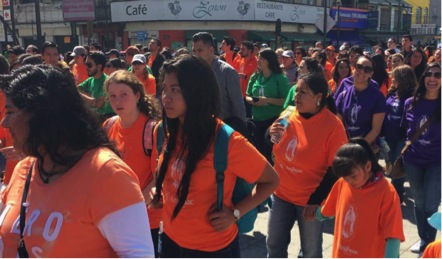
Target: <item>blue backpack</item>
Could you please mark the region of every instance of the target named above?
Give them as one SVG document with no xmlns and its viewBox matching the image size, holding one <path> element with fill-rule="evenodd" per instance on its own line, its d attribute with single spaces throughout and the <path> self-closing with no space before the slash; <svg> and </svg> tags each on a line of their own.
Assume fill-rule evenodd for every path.
<svg viewBox="0 0 442 259">
<path fill-rule="evenodd" d="M 224 171 L 226 170 L 228 161 L 228 145 L 230 137 L 234 131 L 231 127 L 224 123 L 220 128 L 220 129 L 215 139 L 214 158 L 214 167 L 216 172 L 217 192 L 217 209 L 221 210 L 223 206 L 224 180 Z M 233 204 L 237 204 L 251 193 L 255 185 L 256 184 L 250 184 L 241 178 L 237 177 L 232 197 Z M 236 223 L 238 227 L 239 233 L 246 233 L 252 231 L 257 217 L 258 212 L 258 208 L 254 208 L 241 217 Z M 162 122 L 160 122 L 157 131 L 157 150 L 159 155 L 161 151 L 164 139 L 164 135 Z"/>
</svg>

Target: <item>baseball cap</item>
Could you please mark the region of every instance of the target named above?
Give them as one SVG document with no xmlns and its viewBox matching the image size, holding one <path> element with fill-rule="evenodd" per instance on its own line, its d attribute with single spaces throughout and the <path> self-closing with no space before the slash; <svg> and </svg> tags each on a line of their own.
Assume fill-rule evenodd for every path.
<svg viewBox="0 0 442 259">
<path fill-rule="evenodd" d="M 113 54 L 119 56 L 120 53 L 121 52 L 116 49 L 112 49 L 108 52 L 104 54 L 109 55 Z"/>
<path fill-rule="evenodd" d="M 77 46 L 75 47 L 74 48 L 72 54 L 69 56 L 77 56 L 86 55 L 87 53 L 86 49 L 82 46 Z"/>
<path fill-rule="evenodd" d="M 287 57 L 294 58 L 294 52 L 291 50 L 285 50 L 282 54 L 283 57 Z"/>
<path fill-rule="evenodd" d="M 146 57 L 142 54 L 138 54 L 134 55 L 134 56 L 132 60 L 132 65 L 135 61 L 136 62 L 146 63 Z"/>
<path fill-rule="evenodd" d="M 330 45 L 327 47 L 326 46 L 326 50 L 330 50 L 334 52 L 335 52 L 335 50 L 334 46 Z"/>
<path fill-rule="evenodd" d="M 123 54 L 127 53 L 128 54 L 133 54 L 131 55 L 139 54 L 140 52 L 138 48 L 134 46 L 130 46 L 124 51 L 122 51 Z"/>
<path fill-rule="evenodd" d="M 265 43 L 264 43 L 260 45 L 262 46 L 260 47 L 264 48 L 268 48 L 268 45 Z"/>
</svg>

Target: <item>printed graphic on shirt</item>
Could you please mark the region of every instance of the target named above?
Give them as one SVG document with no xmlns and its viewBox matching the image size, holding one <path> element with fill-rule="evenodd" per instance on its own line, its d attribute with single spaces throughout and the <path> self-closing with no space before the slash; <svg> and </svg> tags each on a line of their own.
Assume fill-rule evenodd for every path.
<svg viewBox="0 0 442 259">
<path fill-rule="evenodd" d="M 342 235 L 345 239 L 351 240 L 354 232 L 355 232 L 356 214 L 354 207 L 351 204 L 345 214 L 343 226 Z"/>
<path fill-rule="evenodd" d="M 350 120 L 351 118 L 351 123 L 354 124 L 357 122 L 358 118 L 358 114 L 361 109 L 361 106 L 357 104 L 353 104 L 351 109 L 351 113 Z"/>
<path fill-rule="evenodd" d="M 175 204 L 177 204 L 179 200 L 176 194 L 181 182 L 184 172 L 185 167 L 185 163 L 183 159 L 178 159 L 173 162 L 173 163 L 171 167 L 171 171 L 172 185 L 174 190 L 171 192 L 164 190 L 166 199 L 171 202 Z M 186 199 L 184 206 L 194 205 L 194 201 L 192 200 Z"/>
<path fill-rule="evenodd" d="M 426 122 L 427 120 L 428 122 L 428 119 L 426 115 L 422 115 L 419 120 L 418 126 L 417 130 L 419 130 L 419 128 L 421 128 Z M 423 137 L 428 134 L 428 129 L 429 128 L 425 129 L 421 135 Z"/>
<path fill-rule="evenodd" d="M 296 136 L 291 139 L 293 140 L 290 140 L 287 146 L 285 154 L 285 158 L 289 161 L 293 161 L 295 157 L 295 153 L 298 145 L 298 140 Z"/>
</svg>

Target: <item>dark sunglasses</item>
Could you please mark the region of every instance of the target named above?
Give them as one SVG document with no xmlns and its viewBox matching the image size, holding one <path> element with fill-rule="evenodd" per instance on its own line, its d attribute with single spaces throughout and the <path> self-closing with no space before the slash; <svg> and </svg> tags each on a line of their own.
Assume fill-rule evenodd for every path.
<svg viewBox="0 0 442 259">
<path fill-rule="evenodd" d="M 429 77 L 433 76 L 438 79 L 442 78 L 441 77 L 441 72 L 431 72 L 429 71 L 424 74 L 426 76 L 424 77 Z"/>
<path fill-rule="evenodd" d="M 90 63 L 89 63 L 84 64 L 88 67 L 86 68 L 91 68 L 94 66 Z"/>
<path fill-rule="evenodd" d="M 143 63 L 136 61 L 131 64 L 133 65 L 142 65 Z"/>
<path fill-rule="evenodd" d="M 373 68 L 369 66 L 364 66 L 360 64 L 356 64 L 355 67 L 358 70 L 363 70 L 364 73 L 368 73 L 373 72 Z"/>
<path fill-rule="evenodd" d="M 80 54 L 81 57 L 86 57 L 88 55 L 84 54 Z"/>
</svg>

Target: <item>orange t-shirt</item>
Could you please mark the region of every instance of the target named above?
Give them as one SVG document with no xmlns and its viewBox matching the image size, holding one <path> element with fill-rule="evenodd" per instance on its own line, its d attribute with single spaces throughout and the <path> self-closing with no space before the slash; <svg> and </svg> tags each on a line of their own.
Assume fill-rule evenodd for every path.
<svg viewBox="0 0 442 259">
<path fill-rule="evenodd" d="M 148 62 L 148 66 L 151 68 L 154 61 L 156 57 L 156 54 L 155 56 L 153 55 L 149 55 Z"/>
<path fill-rule="evenodd" d="M 3 180 L 6 185 L 8 185 L 10 181 L 13 171 L 15 167 L 18 162 L 17 160 L 12 160 L 8 159 L 10 160 L 6 160 L 6 163 L 4 172 L 4 176 Z M 12 137 L 8 129 L 4 128 L 0 125 L 0 138 L 4 147 L 6 147 L 13 146 L 13 142 Z M 0 91 L 0 122 L 2 121 L 5 115 L 5 96 L 3 92 L 4 91 Z"/>
<path fill-rule="evenodd" d="M 222 232 L 216 232 L 210 224 L 208 220 L 208 213 L 212 206 L 216 204 L 217 196 L 216 179 L 216 173 L 214 167 L 214 144 L 212 143 L 207 153 L 197 164 L 192 176 L 189 191 L 185 204 L 177 216 L 173 221 L 171 219 L 174 209 L 178 201 L 177 190 L 184 172 L 185 166 L 185 160 L 179 159 L 178 154 L 182 146 L 182 141 L 178 139 L 174 150 L 171 155 L 163 185 L 163 212 L 164 232 L 175 242 L 182 247 L 189 249 L 212 252 L 223 248 L 230 244 L 235 238 L 238 232 L 236 224 L 234 224 L 226 230 Z M 224 189 L 224 205 L 231 208 L 233 207 L 231 200 L 236 177 L 238 176 L 250 183 L 256 182 L 260 177 L 267 163 L 265 158 L 239 133 L 235 132 L 230 137 L 228 148 L 228 161 L 227 168 L 225 172 Z M 158 165 L 161 165 L 164 156 L 160 155 Z M 155 137 L 158 129 L 156 126 L 155 133 Z"/>
<path fill-rule="evenodd" d="M 251 75 L 255 72 L 256 72 L 257 66 L 257 61 L 256 56 L 252 55 L 248 58 L 243 58 L 239 55 L 238 55 L 233 65 L 236 71 L 240 74 L 244 74 L 247 76 L 244 78 L 240 76 L 240 81 L 242 94 L 244 98 L 246 96 L 246 92 Z"/>
<path fill-rule="evenodd" d="M 27 201 L 29 205 L 26 215 L 26 226 L 24 236 L 26 247 L 30 257 L 113 257 L 117 256 L 107 240 L 103 236 L 97 226 L 105 216 L 135 204 L 143 202 L 143 198 L 136 175 L 119 157 L 107 148 L 96 148 L 85 153 L 79 162 L 60 178 L 49 184 L 44 184 L 39 175 L 37 163 L 34 164 Z M 16 257 L 19 240 L 19 226 L 18 221 L 23 190 L 27 175 L 34 158 L 26 158 L 17 165 L 11 180 L 1 198 L 6 206 L 0 219 L 1 251 L 3 257 Z"/>
<path fill-rule="evenodd" d="M 156 164 L 156 157 L 146 156 L 143 143 L 143 135 L 146 121 L 148 121 L 148 117 L 140 113 L 137 119 L 130 128 L 123 128 L 120 123 L 121 121 L 119 117 L 108 131 L 108 136 L 111 141 L 113 141 L 118 151 L 120 152 L 122 160 L 134 171 L 138 178 L 141 190 L 142 190 L 154 179 L 152 171 L 152 163 Z M 154 209 L 148 208 L 149 221 L 151 229 L 159 228 L 162 213 L 161 209 Z M 109 119 L 103 123 L 103 127 L 107 126 Z"/>
<path fill-rule="evenodd" d="M 403 231 L 402 214 L 399 199 L 394 188 L 390 182 L 384 178 L 366 188 L 356 189 L 351 186 L 341 177 L 333 187 L 321 210 L 322 214 L 327 217 L 335 217 L 333 252 L 332 257 L 352 257 L 381 258 L 385 256 L 386 239 L 390 238 L 397 239 L 404 241 L 405 239 Z"/>
<path fill-rule="evenodd" d="M 332 94 L 334 94 L 337 88 L 337 86 L 338 88 L 343 79 L 338 79 L 338 80 L 337 84 L 333 78 L 328 81 L 329 88 Z"/>
<path fill-rule="evenodd" d="M 86 65 L 84 65 L 74 64 L 72 68 L 72 72 L 74 76 L 75 80 L 75 82 L 77 86 L 88 78 L 89 76 L 87 72 Z"/>
<path fill-rule="evenodd" d="M 347 138 L 344 127 L 340 119 L 326 108 L 323 108 L 320 112 L 309 119 L 303 118 L 296 109 L 291 115 L 289 119 L 289 125 L 282 137 L 280 143 L 273 146 L 274 162 L 274 168 L 277 172 L 280 178 L 280 185 L 275 191 L 275 195 L 288 202 L 301 206 L 305 206 L 311 195 L 319 185 L 325 175 L 327 168 L 331 166 L 337 149 L 347 142 Z"/>
<path fill-rule="evenodd" d="M 424 251 L 422 255 L 422 258 L 441 258 L 441 239 L 439 239 L 429 244 Z"/>
<path fill-rule="evenodd" d="M 153 76 L 153 75 L 148 74 L 146 75 L 138 76 L 137 78 L 141 81 L 144 87 L 145 94 L 156 96 L 156 84 L 155 79 Z"/>
</svg>

